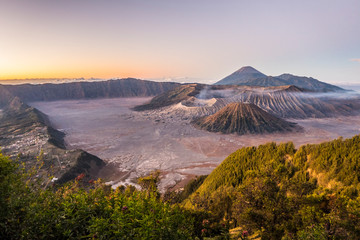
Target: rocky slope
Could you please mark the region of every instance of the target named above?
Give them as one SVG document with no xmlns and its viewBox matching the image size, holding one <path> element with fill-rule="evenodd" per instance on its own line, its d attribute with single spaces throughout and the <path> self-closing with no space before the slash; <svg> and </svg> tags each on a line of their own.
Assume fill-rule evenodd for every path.
<svg viewBox="0 0 360 240">
<path fill-rule="evenodd" d="M 266 112 L 255 105 L 250 103 L 230 103 L 212 115 L 200 118 L 194 121 L 193 124 L 201 129 L 213 132 L 232 133 L 236 133 L 240 135 L 245 134 L 259 134 L 264 133 L 285 132 L 298 131 L 302 129 L 295 124 L 285 121 Z"/>
<path fill-rule="evenodd" d="M 6 87 L 6 86 L 0 84 L 0 107 L 4 107 L 4 106 L 8 105 L 13 98 L 14 96 L 10 93 Z"/>
<path fill-rule="evenodd" d="M 276 86 L 280 86 L 293 85 L 305 89 L 312 91 L 319 92 L 327 92 L 346 91 L 339 87 L 311 78 L 305 77 L 301 77 L 289 74 L 283 74 L 279 76 L 275 77 L 271 76 L 267 76 L 264 74 L 251 67 L 244 67 L 233 73 L 221 80 L 215 83 L 214 85 L 233 85 L 256 86 L 261 86 L 265 87 Z"/>
<path fill-rule="evenodd" d="M 353 105 L 349 105 L 347 99 L 336 99 L 335 102 L 330 94 L 328 98 L 324 97 L 318 97 L 311 93 L 306 92 L 294 86 L 287 86 L 289 87 L 272 88 L 268 88 L 268 90 L 262 91 L 245 91 L 233 97 L 233 100 L 252 103 L 269 112 L 270 113 L 283 118 L 295 118 L 299 119 L 312 118 L 322 118 L 340 116 L 338 115 L 348 116 L 356 113 L 359 105 L 359 99 L 353 99 Z"/>
<path fill-rule="evenodd" d="M 333 95 L 324 93 L 323 95 L 319 96 L 314 93 L 295 86 L 285 86 L 267 87 L 249 86 L 211 85 L 213 86 L 194 84 L 190 84 L 181 86 L 154 98 L 147 104 L 135 107 L 135 110 L 152 110 L 154 114 L 165 118 L 182 119 L 192 119 L 213 114 L 228 104 L 233 102 L 246 103 L 252 103 L 271 114 L 281 118 L 293 118 L 297 119 L 316 118 L 321 118 L 341 116 L 348 116 L 357 114 L 360 107 L 360 97 L 347 99 L 344 94 L 344 98 L 334 98 Z"/>
<path fill-rule="evenodd" d="M 306 89 L 308 89 L 320 92 L 330 92 L 343 91 L 345 90 L 341 88 L 334 85 L 329 84 L 325 83 L 313 78 L 296 76 L 291 74 L 283 74 L 279 76 L 276 77 L 285 81 L 290 84 Z"/>
<path fill-rule="evenodd" d="M 72 179 L 84 172 L 86 179 L 96 179 L 98 171 L 106 164 L 101 159 L 82 150 L 69 150 L 65 149 L 65 144 L 63 139 L 64 134 L 51 127 L 46 115 L 22 102 L 17 96 L 3 109 L 0 119 L 0 146 L 3 153 L 14 158 L 19 157 L 19 160 L 25 163 L 27 168 L 40 167 L 38 176 L 44 177 L 46 182 L 48 175 L 52 175 L 56 178 L 58 183 L 63 183 Z M 40 162 L 35 159 L 39 158 Z"/>
<path fill-rule="evenodd" d="M 178 103 L 182 101 L 185 101 L 194 96 L 198 95 L 200 92 L 204 87 L 204 85 L 200 84 L 189 84 L 185 85 L 182 85 L 175 88 L 157 96 L 152 99 L 149 103 L 135 107 L 134 110 L 139 111 L 150 110 L 172 105 Z"/>
<path fill-rule="evenodd" d="M 34 85 L 30 84 L 14 85 L 0 85 L 0 145 L 3 153 L 9 155 L 15 159 L 19 153 L 20 160 L 26 163 L 29 168 L 36 167 L 40 164 L 36 159 L 40 155 L 44 163 L 40 170 L 39 175 L 47 178 L 48 174 L 55 176 L 58 183 L 62 183 L 74 178 L 80 174 L 85 173 L 88 179 L 96 179 L 99 171 L 105 164 L 101 159 L 82 150 L 69 150 L 65 148 L 64 138 L 64 134 L 52 128 L 47 116 L 36 109 L 27 105 L 26 102 L 39 101 L 67 100 L 74 99 L 110 98 L 119 97 L 135 97 L 154 96 L 170 90 L 181 85 L 177 83 L 161 82 L 154 82 L 128 78 L 124 79 L 96 82 L 78 82 L 58 84 L 44 84 Z"/>
<path fill-rule="evenodd" d="M 254 86 L 268 87 L 277 86 L 283 86 L 290 85 L 292 84 L 287 81 L 276 77 L 269 76 L 265 76 L 260 78 L 250 79 L 246 81 L 237 83 L 237 84 L 234 85 Z"/>
</svg>

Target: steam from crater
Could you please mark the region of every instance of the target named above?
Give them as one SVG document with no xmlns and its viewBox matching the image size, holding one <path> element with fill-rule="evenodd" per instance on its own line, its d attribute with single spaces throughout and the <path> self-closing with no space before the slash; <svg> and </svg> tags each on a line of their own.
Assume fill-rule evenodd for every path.
<svg viewBox="0 0 360 240">
<path fill-rule="evenodd" d="M 236 91 L 233 89 L 211 89 L 211 87 L 209 86 L 207 86 L 203 88 L 197 96 L 196 94 L 196 98 L 201 99 L 221 98 L 228 98 L 234 96 L 235 93 L 236 95 Z"/>
</svg>

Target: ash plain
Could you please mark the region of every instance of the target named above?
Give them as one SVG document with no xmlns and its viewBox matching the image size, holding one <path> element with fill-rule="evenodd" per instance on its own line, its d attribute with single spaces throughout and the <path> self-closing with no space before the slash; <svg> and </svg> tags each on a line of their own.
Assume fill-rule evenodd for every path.
<svg viewBox="0 0 360 240">
<path fill-rule="evenodd" d="M 107 164 L 100 173 L 100 177 L 115 187 L 121 185 L 134 184 L 136 179 L 149 173 L 154 170 L 161 170 L 160 191 L 164 191 L 168 188 L 175 186 L 180 187 L 196 175 L 208 174 L 230 154 L 240 148 L 248 146 L 255 146 L 272 141 L 279 143 L 291 141 L 298 147 L 304 144 L 318 143 L 342 137 L 348 138 L 360 133 L 360 116 L 300 120 L 296 119 L 286 119 L 299 124 L 304 128 L 304 132 L 295 132 L 282 134 L 245 135 L 239 136 L 234 134 L 228 135 L 217 133 L 212 133 L 197 129 L 192 126 L 189 119 L 179 118 L 166 114 L 167 109 L 159 111 L 134 112 L 130 108 L 148 101 L 152 98 L 115 98 L 111 99 L 81 100 L 54 101 L 50 102 L 33 102 L 29 104 L 48 115 L 53 126 L 66 134 L 65 140 L 68 148 L 73 149 L 80 148 L 103 159 Z"/>
</svg>

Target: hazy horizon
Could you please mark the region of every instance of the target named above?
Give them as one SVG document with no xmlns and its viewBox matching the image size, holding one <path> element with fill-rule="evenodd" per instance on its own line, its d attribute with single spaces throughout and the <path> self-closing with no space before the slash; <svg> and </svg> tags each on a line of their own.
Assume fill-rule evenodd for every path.
<svg viewBox="0 0 360 240">
<path fill-rule="evenodd" d="M 283 0 L 269 1 L 200 1 L 128 1 L 124 0 L 103 2 L 92 0 L 65 1 L 44 0 L 24 1 L 18 0 L 10 1 L 0 0 L 0 25 L 3 37 L 0 43 L 0 79 L 29 78 L 88 78 L 92 77 L 106 79 L 117 77 L 122 78 L 131 77 L 143 79 L 184 79 L 189 82 L 194 79 L 203 83 L 212 83 L 221 79 L 243 66 L 249 65 L 268 75 L 274 76 L 286 73 L 302 76 L 309 76 L 328 83 L 360 83 L 360 32 L 354 29 L 360 29 L 360 2 L 355 0 L 337 1 L 326 0 L 293 2 Z"/>
<path fill-rule="evenodd" d="M 57 84 L 74 82 L 99 81 L 105 81 L 117 79 L 122 79 L 119 77 L 115 77 L 113 78 L 40 78 L 26 79 L 28 78 L 20 79 L 8 79 L 0 80 L 0 84 L 7 85 L 32 84 L 43 84 L 48 83 Z M 140 79 L 142 80 L 146 80 L 158 82 L 166 82 L 189 83 L 198 83 L 213 84 L 219 80 L 207 81 L 202 81 L 198 79 L 186 78 L 155 78 L 151 79 Z M 337 83 L 329 83 L 331 84 L 343 88 L 347 90 L 352 90 L 360 93 L 360 82 L 356 83 L 339 82 Z"/>
</svg>

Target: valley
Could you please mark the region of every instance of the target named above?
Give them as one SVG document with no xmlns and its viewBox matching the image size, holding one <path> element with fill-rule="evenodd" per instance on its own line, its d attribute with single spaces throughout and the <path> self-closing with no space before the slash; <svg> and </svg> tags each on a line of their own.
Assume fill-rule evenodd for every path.
<svg viewBox="0 0 360 240">
<path fill-rule="evenodd" d="M 142 240 L 360 240 L 360 30 L 360 1 L 161 1 L 2 1 L 0 5 L 1 32 L 0 53 L 0 240 L 100 240 L 107 239 Z"/>
<path fill-rule="evenodd" d="M 214 133 L 197 129 L 190 123 L 191 119 L 185 115 L 171 114 L 168 108 L 145 111 L 137 112 L 130 109 L 136 106 L 148 102 L 151 97 L 135 97 L 133 98 L 119 98 L 88 100 L 75 100 L 40 102 L 33 102 L 29 104 L 47 114 L 54 127 L 66 134 L 65 141 L 68 149 L 82 149 L 103 159 L 108 164 L 100 171 L 100 176 L 115 187 L 121 184 L 128 184 L 140 176 L 145 175 L 158 168 L 162 173 L 160 188 L 163 192 L 167 188 L 183 182 L 197 175 L 208 174 L 230 154 L 239 148 L 246 146 L 256 146 L 270 141 L 281 142 L 293 141 L 296 147 L 310 143 L 318 143 L 342 137 L 347 138 L 360 133 L 360 116 L 339 116 L 331 118 L 286 119 L 287 121 L 294 122 L 305 129 L 301 132 L 245 135 Z M 173 105 L 169 107 L 174 110 L 180 106 Z"/>
</svg>

